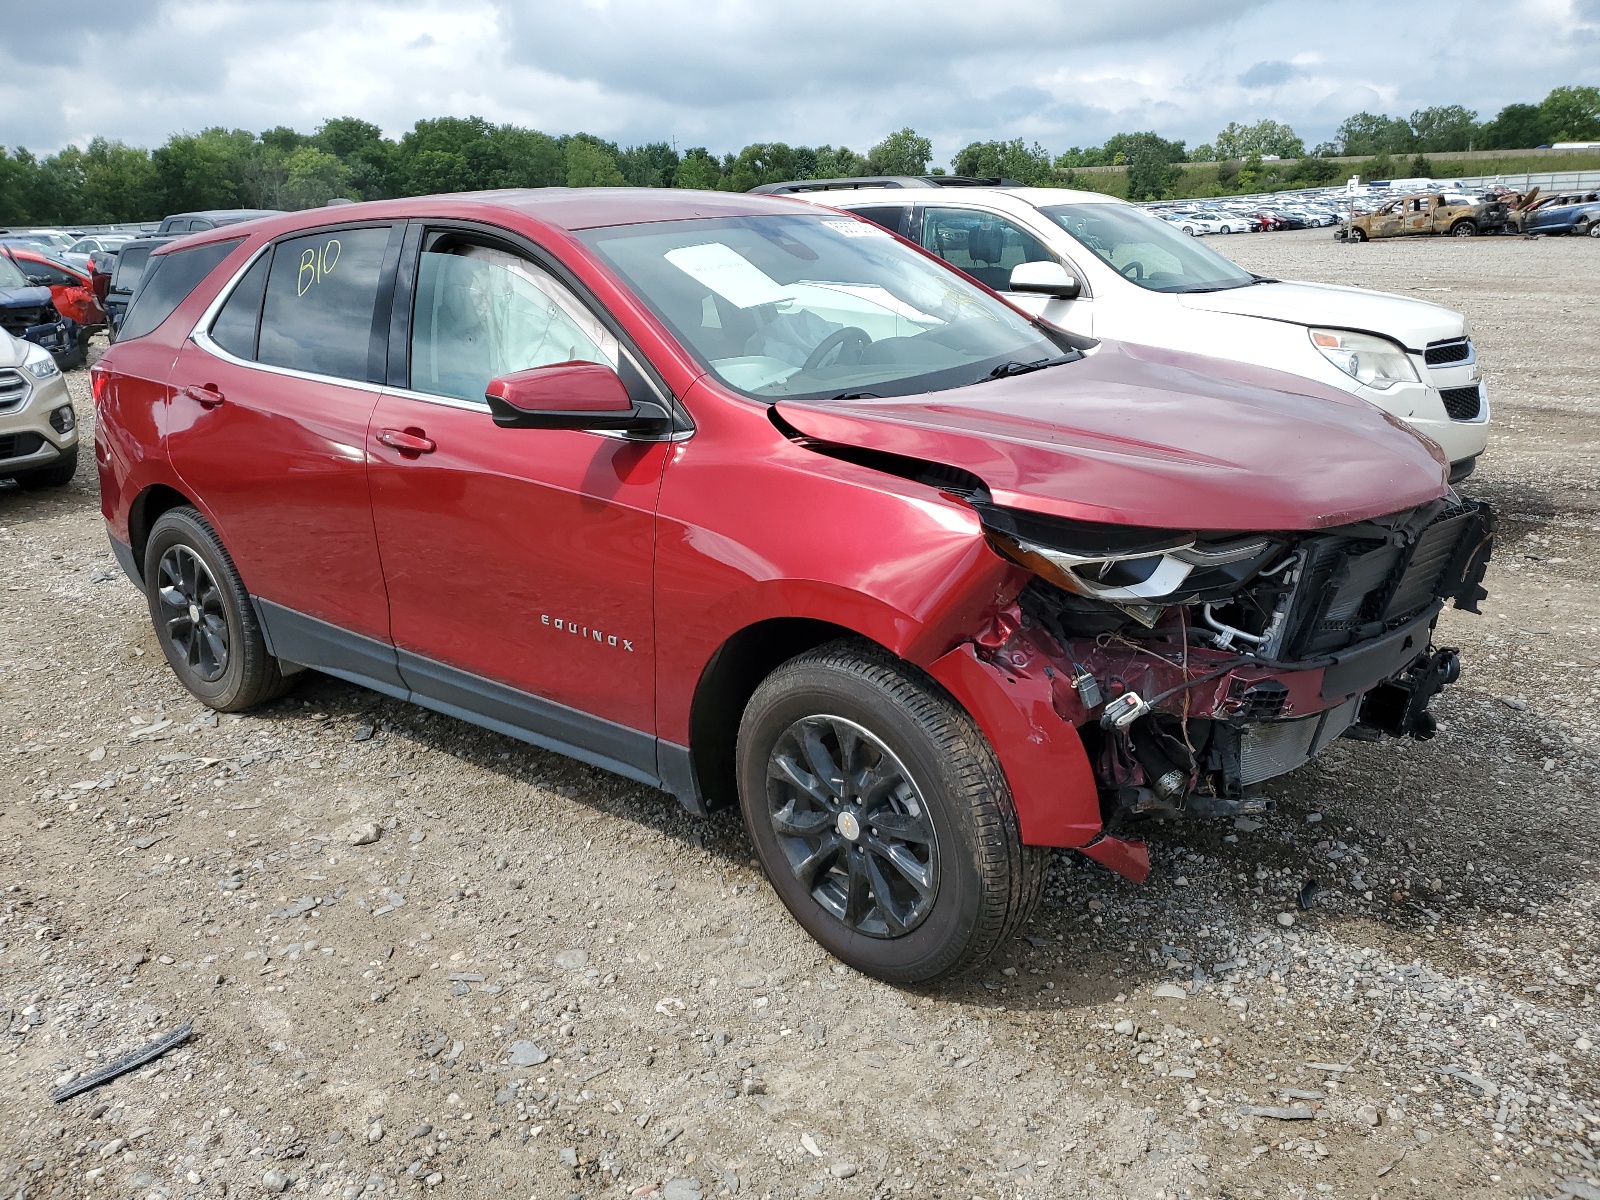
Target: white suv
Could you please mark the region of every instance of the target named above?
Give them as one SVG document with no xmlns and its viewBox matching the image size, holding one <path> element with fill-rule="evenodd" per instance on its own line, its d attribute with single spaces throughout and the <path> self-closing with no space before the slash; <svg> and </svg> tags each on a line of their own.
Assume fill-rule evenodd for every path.
<svg viewBox="0 0 1600 1200">
<path fill-rule="evenodd" d="M 70 482 L 76 469 L 79 438 L 70 397 L 63 376 L 47 350 L 0 330 L 0 479 L 11 478 L 24 487 L 59 486 Z"/>
<path fill-rule="evenodd" d="M 1444 448 L 1454 482 L 1467 477 L 1486 446 L 1489 406 L 1467 323 L 1460 313 L 1417 299 L 1334 285 L 1269 280 L 1246 271 L 1173 225 L 1131 204 L 1095 193 L 1062 188 L 880 187 L 798 193 L 795 198 L 856 213 L 912 240 L 1054 326 L 1088 337 L 1138 342 L 1255 364 L 1340 386 L 1408 423 Z"/>
</svg>

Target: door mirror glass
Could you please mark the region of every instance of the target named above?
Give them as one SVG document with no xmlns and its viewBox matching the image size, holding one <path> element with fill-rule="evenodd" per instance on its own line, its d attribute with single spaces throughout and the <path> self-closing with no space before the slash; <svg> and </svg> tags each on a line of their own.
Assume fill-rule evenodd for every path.
<svg viewBox="0 0 1600 1200">
<path fill-rule="evenodd" d="M 1009 279 L 1009 287 L 1011 292 L 1041 294 L 1063 299 L 1076 299 L 1081 293 L 1081 282 L 1061 264 L 1053 261 L 1045 262 L 1022 262 L 1012 268 Z"/>
<path fill-rule="evenodd" d="M 608 365 L 590 362 L 570 361 L 523 370 L 496 377 L 489 382 L 485 394 L 496 424 L 502 427 L 587 430 L 664 431 L 671 425 L 666 411 L 651 403 L 633 404 L 617 371 Z"/>
</svg>

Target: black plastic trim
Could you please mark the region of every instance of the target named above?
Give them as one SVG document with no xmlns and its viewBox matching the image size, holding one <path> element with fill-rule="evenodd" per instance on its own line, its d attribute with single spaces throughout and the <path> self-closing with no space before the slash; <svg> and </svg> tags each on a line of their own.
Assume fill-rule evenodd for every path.
<svg viewBox="0 0 1600 1200">
<path fill-rule="evenodd" d="M 401 699 L 410 699 L 409 690 L 399 671 L 395 648 L 389 643 L 362 635 L 260 598 L 252 597 L 269 651 L 274 657 L 331 674 Z"/>
<path fill-rule="evenodd" d="M 691 749 L 662 739 L 656 739 L 657 768 L 661 788 L 675 796 L 688 812 L 697 816 L 708 816 L 709 807 L 700 786 Z"/>
<path fill-rule="evenodd" d="M 1321 694 L 1324 700 L 1345 700 L 1398 674 L 1429 649 L 1433 625 L 1443 606 L 1443 600 L 1435 602 L 1414 620 L 1385 636 L 1350 649 L 1330 654 L 1335 662 L 1325 669 Z"/>
<path fill-rule="evenodd" d="M 116 538 L 108 529 L 107 534 L 114 557 L 126 576 L 142 591 L 144 587 L 144 582 L 131 545 Z"/>
</svg>

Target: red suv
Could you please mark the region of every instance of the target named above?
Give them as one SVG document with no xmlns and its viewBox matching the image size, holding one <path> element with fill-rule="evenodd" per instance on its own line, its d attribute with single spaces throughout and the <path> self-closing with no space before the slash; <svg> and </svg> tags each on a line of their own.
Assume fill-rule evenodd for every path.
<svg viewBox="0 0 1600 1200">
<path fill-rule="evenodd" d="M 1430 636 L 1445 603 L 1474 609 L 1492 538 L 1488 509 L 1451 491 L 1439 450 L 1346 392 L 1244 366 L 1113 342 L 1085 343 L 1030 321 L 992 293 L 873 224 L 778 197 L 606 189 L 486 193 L 325 208 L 212 231 L 157 250 L 119 337 L 94 370 L 103 507 L 117 557 L 143 590 L 171 669 L 203 703 L 231 712 L 272 700 L 307 666 L 567 754 L 672 793 L 694 813 L 737 802 L 770 881 L 798 921 L 840 959 L 889 981 L 925 980 L 977 963 L 1025 921 L 1039 896 L 1050 847 L 1072 847 L 1135 879 L 1149 870 L 1138 828 L 1152 816 L 1260 811 L 1262 786 L 1343 736 L 1429 735 L 1428 702 L 1459 666 Z"/>
</svg>

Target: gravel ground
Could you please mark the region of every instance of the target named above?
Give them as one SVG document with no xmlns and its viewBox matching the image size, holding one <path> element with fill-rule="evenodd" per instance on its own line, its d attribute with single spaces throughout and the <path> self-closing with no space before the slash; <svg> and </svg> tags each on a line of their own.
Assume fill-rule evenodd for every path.
<svg viewBox="0 0 1600 1200">
<path fill-rule="evenodd" d="M 861 1197 L 1600 1197 L 1600 949 L 1596 931 L 1600 608 L 1600 241 L 1514 238 L 1338 245 L 1318 231 L 1217 240 L 1251 270 L 1414 293 L 1469 312 L 1490 380 L 1497 434 L 1471 489 L 1505 514 L 1484 617 L 1447 613 L 1441 641 L 1462 646 L 1465 675 L 1439 702 L 1440 735 L 1428 743 L 1346 743 L 1275 785 L 1279 809 L 1258 822 L 1169 824 L 1153 831 L 1154 874 L 1137 887 L 1070 853 L 1057 856 L 1044 909 L 984 971 L 930 990 L 888 988 L 831 962 L 790 921 L 756 869 L 735 813 L 691 820 L 662 794 L 319 675 L 260 713 L 218 719 L 188 698 L 164 666 L 144 608 L 106 549 L 89 455 L 74 487 L 47 495 L 0 491 L 0 1196 L 300 1195 Z M 187 1021 L 193 1037 L 154 1064 L 79 1098 L 52 1105 L 51 1089 Z M 82 371 L 71 380 L 86 431 L 93 421 Z"/>
</svg>

